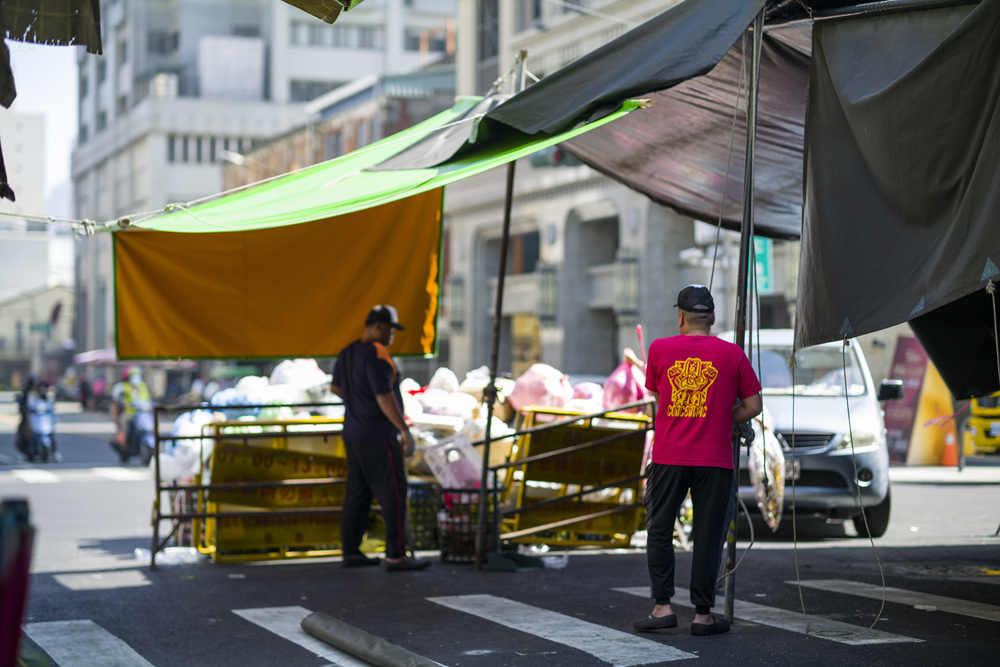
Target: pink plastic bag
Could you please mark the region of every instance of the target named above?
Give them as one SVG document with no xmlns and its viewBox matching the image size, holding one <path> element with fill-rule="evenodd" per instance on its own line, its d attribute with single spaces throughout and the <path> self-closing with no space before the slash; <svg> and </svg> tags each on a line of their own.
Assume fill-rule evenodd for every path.
<svg viewBox="0 0 1000 667">
<path fill-rule="evenodd" d="M 624 354 L 624 360 L 609 376 L 604 384 L 603 405 L 604 409 L 609 410 L 630 403 L 648 398 L 650 394 L 644 385 L 645 381 L 644 371 L 641 367 L 642 362 L 638 360 L 630 350 L 626 350 Z M 628 412 L 642 412 L 642 408 L 630 408 Z"/>
<path fill-rule="evenodd" d="M 566 375 L 546 364 L 535 363 L 515 381 L 515 385 L 508 398 L 508 402 L 517 410 L 530 406 L 552 407 L 561 408 L 573 397 L 573 390 Z"/>
</svg>

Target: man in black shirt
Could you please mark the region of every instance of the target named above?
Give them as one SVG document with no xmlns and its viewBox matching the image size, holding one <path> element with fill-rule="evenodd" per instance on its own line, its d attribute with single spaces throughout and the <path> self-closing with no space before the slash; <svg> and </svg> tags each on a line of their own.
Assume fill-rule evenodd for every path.
<svg viewBox="0 0 1000 667">
<path fill-rule="evenodd" d="M 341 538 L 345 567 L 375 565 L 380 561 L 360 553 L 360 545 L 368 523 L 368 517 L 373 497 L 378 499 L 386 530 L 386 548 L 385 569 L 390 570 L 414 570 L 426 568 L 431 561 L 406 556 L 406 542 L 409 533 L 406 500 L 408 490 L 403 456 L 413 454 L 414 442 L 403 416 L 399 373 L 386 349 L 391 343 L 396 330 L 403 330 L 395 307 L 377 304 L 367 315 L 363 336 L 340 351 L 334 367 L 331 390 L 343 399 L 346 408 L 343 436 L 347 457 L 347 483 L 341 519 Z"/>
</svg>

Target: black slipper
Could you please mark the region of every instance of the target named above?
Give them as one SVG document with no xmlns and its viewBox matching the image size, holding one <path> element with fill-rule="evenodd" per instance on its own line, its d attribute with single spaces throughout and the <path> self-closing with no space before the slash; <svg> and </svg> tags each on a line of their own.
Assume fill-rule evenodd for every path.
<svg viewBox="0 0 1000 667">
<path fill-rule="evenodd" d="M 647 631 L 672 628 L 677 627 L 678 623 L 677 618 L 675 614 L 671 614 L 661 617 L 655 617 L 651 615 L 644 619 L 634 621 L 632 625 L 634 630 L 639 631 Z"/>
<path fill-rule="evenodd" d="M 359 567 L 379 565 L 381 559 L 368 557 L 362 554 L 344 556 L 342 564 L 343 567 Z"/>
<path fill-rule="evenodd" d="M 730 622 L 723 619 L 718 619 L 713 616 L 714 622 L 713 624 L 692 623 L 691 628 L 691 635 L 696 636 L 706 636 L 725 633 L 729 631 L 731 626 Z"/>
</svg>

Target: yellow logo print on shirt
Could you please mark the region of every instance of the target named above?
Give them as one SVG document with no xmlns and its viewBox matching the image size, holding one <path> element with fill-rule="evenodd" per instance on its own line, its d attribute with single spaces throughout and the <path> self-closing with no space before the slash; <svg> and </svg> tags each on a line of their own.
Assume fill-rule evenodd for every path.
<svg viewBox="0 0 1000 667">
<path fill-rule="evenodd" d="M 703 361 L 697 358 L 690 358 L 673 363 L 675 364 L 666 372 L 672 388 L 671 397 L 671 402 L 668 406 L 667 415 L 671 417 L 705 417 L 707 413 L 707 391 L 718 376 L 718 372 L 710 361 Z"/>
</svg>

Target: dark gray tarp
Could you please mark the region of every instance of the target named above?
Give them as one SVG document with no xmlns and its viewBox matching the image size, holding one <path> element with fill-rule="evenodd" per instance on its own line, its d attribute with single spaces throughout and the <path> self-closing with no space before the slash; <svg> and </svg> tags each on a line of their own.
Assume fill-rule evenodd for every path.
<svg viewBox="0 0 1000 667">
<path fill-rule="evenodd" d="M 872 332 L 908 320 L 956 397 L 980 395 L 999 389 L 993 303 L 986 290 L 989 279 L 999 280 L 1000 251 L 1000 0 L 985 0 L 979 4 L 816 23 L 814 37 L 806 129 L 804 211 L 797 317 L 797 345 L 802 346 Z"/>
<path fill-rule="evenodd" d="M 803 236 L 797 306 L 797 345 L 802 346 L 864 334 L 908 320 L 955 396 L 981 395 L 1000 389 L 992 299 L 980 294 L 991 277 L 1000 280 L 1000 109 L 998 103 L 1000 60 L 1000 0 L 887 0 L 865 4 L 841 0 L 782 0 L 768 5 L 761 68 L 755 165 L 755 233 L 780 238 Z M 504 133 L 550 133 L 600 115 L 626 97 L 652 97 L 655 105 L 563 145 L 586 163 L 658 201 L 693 216 L 740 229 L 743 161 L 743 110 L 735 100 L 741 79 L 743 35 L 763 1 L 686 0 L 539 82 L 488 112 L 465 141 L 504 141 Z M 470 149 L 452 136 L 432 150 L 397 156 L 395 168 L 424 166 L 450 152 Z"/>
<path fill-rule="evenodd" d="M 747 96 L 743 49 L 750 41 L 739 39 L 712 71 L 663 91 L 643 95 L 652 98 L 652 107 L 561 145 L 572 156 L 659 202 L 696 218 L 714 222 L 721 218 L 725 227 L 739 231 L 742 222 Z M 755 169 L 755 232 L 762 236 L 791 239 L 799 238 L 802 213 L 802 149 L 809 68 L 810 27 L 806 25 L 765 30 L 760 73 Z"/>
</svg>

